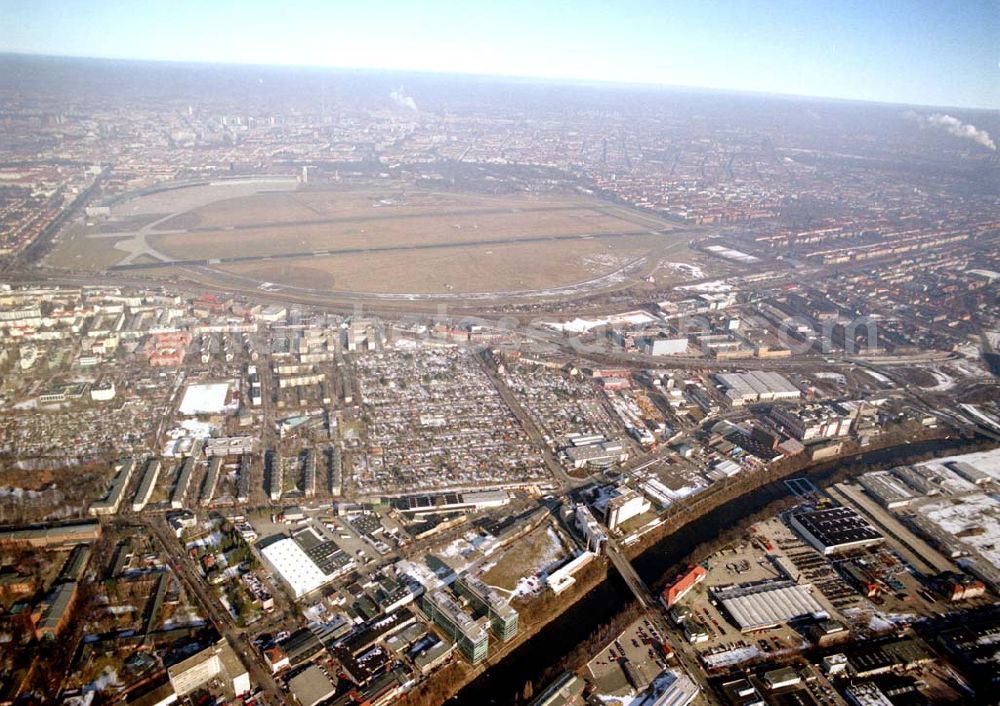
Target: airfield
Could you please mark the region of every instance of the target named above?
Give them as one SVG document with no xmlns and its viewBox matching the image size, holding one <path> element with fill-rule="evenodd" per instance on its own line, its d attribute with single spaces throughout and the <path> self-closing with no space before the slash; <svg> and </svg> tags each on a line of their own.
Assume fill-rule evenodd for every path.
<svg viewBox="0 0 1000 706">
<path fill-rule="evenodd" d="M 303 185 L 285 177 L 204 182 L 120 197 L 110 205 L 110 214 L 67 227 L 57 238 L 45 265 L 81 272 L 130 272 L 150 276 L 210 278 L 233 287 L 390 300 L 565 298 L 630 286 L 653 272 L 664 275 L 663 264 L 689 263 L 694 255 L 686 246 L 692 235 L 655 216 L 582 194 L 488 194 L 430 190 L 407 184 L 379 182 L 356 185 Z"/>
</svg>

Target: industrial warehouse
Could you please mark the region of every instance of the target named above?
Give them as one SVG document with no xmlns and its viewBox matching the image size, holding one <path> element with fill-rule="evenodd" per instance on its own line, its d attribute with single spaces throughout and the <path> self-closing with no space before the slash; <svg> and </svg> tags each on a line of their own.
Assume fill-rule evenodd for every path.
<svg viewBox="0 0 1000 706">
<path fill-rule="evenodd" d="M 312 529 L 307 529 L 293 537 L 279 536 L 261 542 L 261 556 L 289 587 L 296 598 L 306 595 L 325 585 L 352 567 L 354 563 L 346 554 L 330 543 L 324 543 Z M 324 544 L 331 544 L 334 550 L 330 556 L 317 556 L 317 551 L 323 554 Z M 334 557 L 339 552 L 342 557 Z"/>
<path fill-rule="evenodd" d="M 751 632 L 770 628 L 805 617 L 820 619 L 829 617 L 822 607 L 810 593 L 808 588 L 790 581 L 768 581 L 768 582 L 713 588 L 712 593 L 735 622 L 741 632 Z"/>
<path fill-rule="evenodd" d="M 811 545 L 824 554 L 832 554 L 852 549 L 880 544 L 884 539 L 883 535 L 871 526 L 865 519 L 849 508 L 839 506 L 826 509 L 795 513 L 790 516 L 790 523 Z"/>
</svg>

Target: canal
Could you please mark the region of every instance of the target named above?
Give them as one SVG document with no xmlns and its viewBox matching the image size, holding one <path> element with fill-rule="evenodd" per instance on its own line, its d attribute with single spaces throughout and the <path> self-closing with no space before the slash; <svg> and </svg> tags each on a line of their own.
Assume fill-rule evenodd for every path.
<svg viewBox="0 0 1000 706">
<path fill-rule="evenodd" d="M 556 664 L 601 625 L 608 622 L 634 598 L 622 579 L 612 567 L 608 577 L 535 635 L 463 688 L 449 703 L 464 706 L 512 703 L 528 680 L 533 681 L 536 693 L 544 687 L 540 682 L 552 665 Z M 774 502 L 793 495 L 787 485 L 781 479 L 723 505 L 667 536 L 634 559 L 633 565 L 646 584 L 655 587 L 668 575 L 672 575 L 682 567 L 678 566 L 699 545 L 718 536 L 720 529 L 730 527 Z M 846 464 L 857 465 L 859 473 L 867 466 L 887 464 L 897 465 L 916 456 L 930 457 L 959 452 L 971 442 L 961 439 L 920 442 L 866 452 L 851 459 L 831 461 L 790 476 L 807 476 L 821 488 Z"/>
</svg>

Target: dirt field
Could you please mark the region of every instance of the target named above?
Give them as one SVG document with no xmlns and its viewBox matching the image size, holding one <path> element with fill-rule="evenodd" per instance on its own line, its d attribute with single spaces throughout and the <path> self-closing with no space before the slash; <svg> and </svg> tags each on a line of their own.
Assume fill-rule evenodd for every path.
<svg viewBox="0 0 1000 706">
<path fill-rule="evenodd" d="M 503 553 L 502 558 L 480 577 L 488 584 L 509 591 L 516 589 L 520 579 L 538 572 L 564 560 L 569 556 L 561 542 L 557 542 L 552 532 L 543 529 L 532 533 Z"/>
</svg>

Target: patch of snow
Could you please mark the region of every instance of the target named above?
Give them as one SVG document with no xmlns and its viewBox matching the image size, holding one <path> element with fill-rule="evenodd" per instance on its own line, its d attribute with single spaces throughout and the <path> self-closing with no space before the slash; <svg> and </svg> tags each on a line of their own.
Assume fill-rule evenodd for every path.
<svg viewBox="0 0 1000 706">
<path fill-rule="evenodd" d="M 688 291 L 702 293 L 722 293 L 732 291 L 733 286 L 724 280 L 715 280 L 691 285 L 679 286 L 675 288 L 682 291 Z"/>
<path fill-rule="evenodd" d="M 739 647 L 720 652 L 713 654 L 705 654 L 701 655 L 701 660 L 709 669 L 734 666 L 757 658 L 761 656 L 761 650 L 755 645 L 750 645 L 745 647 Z"/>
<path fill-rule="evenodd" d="M 936 392 L 949 390 L 953 388 L 956 383 L 955 379 L 940 369 L 933 368 L 928 370 L 935 379 L 935 385 L 928 387 L 923 387 L 923 389 Z"/>
<path fill-rule="evenodd" d="M 235 410 L 238 404 L 234 401 L 227 402 L 232 382 L 221 382 L 223 383 L 192 384 L 187 387 L 178 410 L 179 415 L 192 416 L 202 414 L 221 414 Z"/>
<path fill-rule="evenodd" d="M 685 276 L 695 279 L 703 279 L 706 275 L 700 266 L 688 263 L 663 262 L 660 266 L 674 270 Z"/>
</svg>

